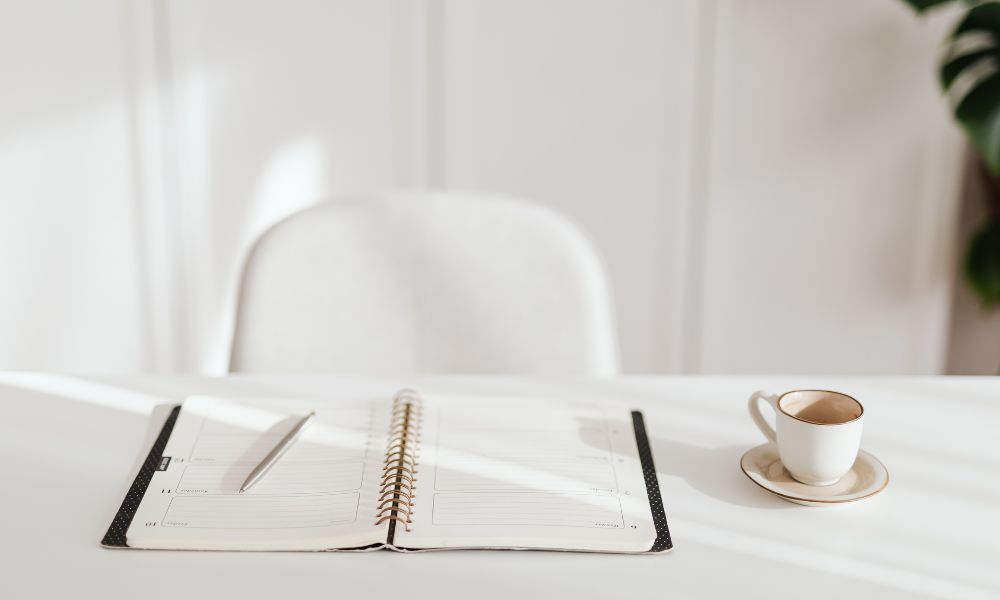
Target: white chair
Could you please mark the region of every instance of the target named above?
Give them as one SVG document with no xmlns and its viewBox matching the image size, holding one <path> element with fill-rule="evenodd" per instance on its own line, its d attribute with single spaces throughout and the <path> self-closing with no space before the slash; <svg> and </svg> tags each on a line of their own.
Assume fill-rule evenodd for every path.
<svg viewBox="0 0 1000 600">
<path fill-rule="evenodd" d="M 403 192 L 327 203 L 306 209 L 273 226 L 253 246 L 243 271 L 230 365 L 232 372 L 384 374 L 466 373 L 605 376 L 618 373 L 618 353 L 610 294 L 604 271 L 590 243 L 562 216 L 538 206 L 504 198 L 444 192 Z"/>
</svg>

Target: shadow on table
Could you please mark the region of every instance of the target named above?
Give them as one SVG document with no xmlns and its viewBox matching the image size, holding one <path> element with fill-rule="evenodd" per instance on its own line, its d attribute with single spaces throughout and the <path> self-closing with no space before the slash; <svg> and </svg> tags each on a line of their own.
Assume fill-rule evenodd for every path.
<svg viewBox="0 0 1000 600">
<path fill-rule="evenodd" d="M 665 438 L 650 437 L 650 445 L 653 453 L 656 470 L 660 477 L 660 488 L 664 489 L 663 475 L 680 477 L 697 490 L 718 500 L 736 505 L 761 509 L 793 509 L 793 505 L 770 495 L 748 480 L 741 470 L 739 464 L 740 458 L 747 448 L 739 445 L 730 445 L 714 448 L 704 448 Z M 582 418 L 579 423 L 581 439 L 589 445 L 606 451 L 608 443 L 604 422 Z M 632 431 L 632 424 L 624 421 L 608 421 L 607 428 Z M 669 497 L 663 499 L 669 505 Z"/>
<path fill-rule="evenodd" d="M 745 477 L 739 466 L 740 459 L 747 447 L 732 445 L 709 449 L 697 447 L 667 439 L 651 438 L 650 442 L 658 473 L 681 477 L 697 490 L 719 500 L 741 506 L 764 509 L 792 509 L 794 506 L 763 491 Z"/>
</svg>

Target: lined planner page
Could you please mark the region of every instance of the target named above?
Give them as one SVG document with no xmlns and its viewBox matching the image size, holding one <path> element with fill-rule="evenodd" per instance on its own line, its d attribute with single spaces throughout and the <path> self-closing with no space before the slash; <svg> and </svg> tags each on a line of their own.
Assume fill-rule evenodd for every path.
<svg viewBox="0 0 1000 600">
<path fill-rule="evenodd" d="M 396 533 L 395 544 L 405 548 L 504 547 L 635 552 L 650 550 L 655 534 L 629 413 L 616 414 L 610 420 L 602 407 L 550 399 L 523 399 L 427 396 L 418 469 L 418 490 L 411 532 Z"/>
<path fill-rule="evenodd" d="M 155 473 L 126 536 L 130 547 L 185 549 L 287 549 L 302 550 L 358 547 L 385 541 L 386 526 L 374 527 L 372 517 L 388 417 L 385 401 L 334 401 L 287 399 L 226 399 L 193 397 L 186 400 L 164 452 L 161 470 Z M 297 441 L 253 487 L 241 494 L 239 488 L 249 473 L 301 417 L 314 409 L 317 415 L 306 425 Z"/>
</svg>

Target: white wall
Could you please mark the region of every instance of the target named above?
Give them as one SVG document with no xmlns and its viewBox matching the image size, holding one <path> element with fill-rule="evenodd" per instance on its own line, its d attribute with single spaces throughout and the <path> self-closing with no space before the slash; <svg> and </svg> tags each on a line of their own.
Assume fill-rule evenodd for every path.
<svg viewBox="0 0 1000 600">
<path fill-rule="evenodd" d="M 713 103 L 706 186 L 703 303 L 699 336 L 700 362 L 694 366 L 708 372 L 771 372 L 930 373 L 940 371 L 945 359 L 951 261 L 961 152 L 933 77 L 940 34 L 915 25 L 901 2 L 842 1 L 837 3 L 735 0 L 719 3 L 715 31 Z"/>
<path fill-rule="evenodd" d="M 141 283 L 142 253 L 137 250 L 138 205 L 135 199 L 133 116 L 130 103 L 130 70 L 127 38 L 131 24 L 121 1 L 97 0 L 88 3 L 42 0 L 29 3 L 3 2 L 0 6 L 0 121 L 0 367 L 87 370 L 135 370 L 148 368 L 150 359 L 146 336 L 147 300 Z"/>
<path fill-rule="evenodd" d="M 515 193 L 556 207 L 581 225 L 605 255 L 615 287 L 625 367 L 627 371 L 927 373 L 942 370 L 947 338 L 959 141 L 932 79 L 942 22 L 919 22 L 900 2 L 771 0 L 581 1 L 478 0 L 291 1 L 103 0 L 84 4 L 66 1 L 0 4 L 0 64 L 5 82 L 0 105 L 0 367 L 81 370 L 220 370 L 223 363 L 232 288 L 245 246 L 267 225 L 300 207 L 337 193 L 402 186 L 450 187 Z"/>
</svg>

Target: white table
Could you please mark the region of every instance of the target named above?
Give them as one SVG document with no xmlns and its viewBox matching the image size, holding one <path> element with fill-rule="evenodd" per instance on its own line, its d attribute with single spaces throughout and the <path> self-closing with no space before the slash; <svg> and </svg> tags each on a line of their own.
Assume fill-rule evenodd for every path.
<svg viewBox="0 0 1000 600">
<path fill-rule="evenodd" d="M 651 377 L 604 380 L 549 380 L 506 378 L 437 378 L 390 381 L 315 377 L 237 377 L 222 379 L 187 377 L 76 377 L 47 374 L 0 374 L 0 445 L 3 467 L 0 530 L 0 597 L 191 598 L 212 596 L 255 600 L 293 598 L 504 598 L 517 596 L 593 598 L 788 597 L 808 591 L 810 598 L 1000 597 L 1000 378 L 809 378 Z M 162 412 L 153 408 L 194 393 L 285 396 L 389 394 L 405 383 L 426 391 L 571 395 L 644 410 L 675 548 L 669 555 L 637 556 L 533 552 L 466 551 L 420 554 L 209 553 L 105 550 L 97 545 L 116 509 Z M 746 397 L 755 389 L 785 390 L 797 387 L 825 387 L 851 392 L 867 406 L 864 445 L 888 466 L 892 479 L 886 493 L 844 509 L 799 507 L 772 497 L 744 478 L 736 463 L 744 450 L 763 441 L 746 414 Z M 389 595 L 395 582 L 410 589 L 401 595 Z"/>
</svg>

